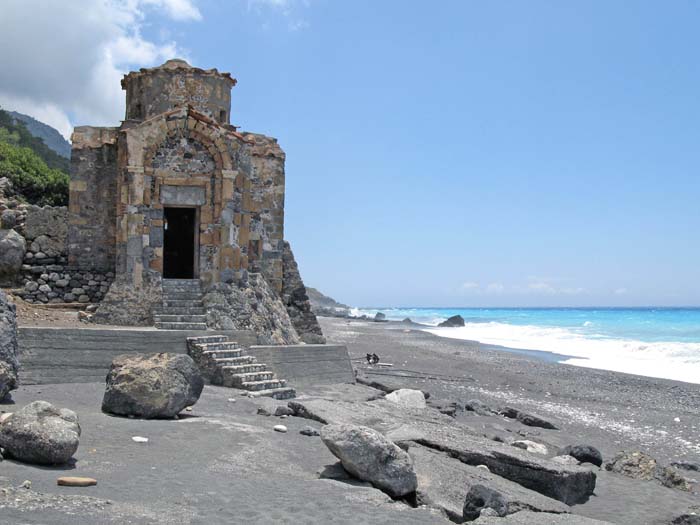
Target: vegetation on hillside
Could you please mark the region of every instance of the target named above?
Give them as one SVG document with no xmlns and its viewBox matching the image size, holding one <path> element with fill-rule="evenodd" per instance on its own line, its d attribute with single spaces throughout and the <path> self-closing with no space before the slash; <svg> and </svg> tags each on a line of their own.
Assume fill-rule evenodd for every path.
<svg viewBox="0 0 700 525">
<path fill-rule="evenodd" d="M 62 157 L 46 146 L 42 140 L 33 136 L 22 122 L 15 119 L 5 111 L 0 110 L 0 177 L 7 177 L 12 183 L 18 197 L 30 203 L 40 205 L 67 205 L 68 200 L 69 168 L 69 160 Z"/>
</svg>

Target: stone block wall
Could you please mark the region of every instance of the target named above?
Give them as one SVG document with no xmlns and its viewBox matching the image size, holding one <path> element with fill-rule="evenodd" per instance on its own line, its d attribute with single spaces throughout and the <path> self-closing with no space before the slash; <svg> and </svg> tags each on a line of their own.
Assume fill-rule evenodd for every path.
<svg viewBox="0 0 700 525">
<path fill-rule="evenodd" d="M 72 137 L 73 143 L 71 159 L 71 171 L 68 238 L 68 261 L 70 266 L 89 272 L 107 273 L 115 270 L 116 242 L 117 178 L 117 139 L 118 133 L 116 128 L 96 128 L 85 126 L 76 128 Z"/>
</svg>

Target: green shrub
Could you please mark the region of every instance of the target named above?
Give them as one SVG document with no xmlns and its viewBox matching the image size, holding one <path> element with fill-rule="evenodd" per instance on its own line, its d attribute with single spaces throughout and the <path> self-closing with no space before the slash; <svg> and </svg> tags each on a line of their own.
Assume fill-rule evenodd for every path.
<svg viewBox="0 0 700 525">
<path fill-rule="evenodd" d="M 68 204 L 68 197 L 69 175 L 59 170 L 49 167 L 30 147 L 22 147 L 6 142 L 0 142 L 0 177 L 6 177 L 11 181 L 18 196 L 30 203 L 42 206 L 47 205 L 57 206 Z"/>
</svg>

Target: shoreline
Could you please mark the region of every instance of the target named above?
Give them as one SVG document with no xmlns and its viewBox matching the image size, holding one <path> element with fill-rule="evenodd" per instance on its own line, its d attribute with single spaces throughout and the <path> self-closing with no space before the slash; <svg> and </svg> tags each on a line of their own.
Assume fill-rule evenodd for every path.
<svg viewBox="0 0 700 525">
<path fill-rule="evenodd" d="M 607 458 L 624 449 L 646 451 L 661 461 L 700 461 L 700 385 L 678 381 L 577 366 L 546 359 L 537 351 L 525 353 L 472 341 L 440 337 L 401 322 L 390 321 L 382 323 L 336 318 L 319 317 L 324 332 L 332 343 L 345 344 L 357 368 L 372 372 L 363 362 L 366 353 L 377 352 L 382 362 L 394 364 L 383 372 L 408 385 L 427 390 L 439 398 L 466 399 L 479 398 L 497 405 L 514 404 L 526 407 L 556 420 L 568 427 L 570 433 L 599 447 Z M 402 379 L 402 371 L 418 372 L 422 379 Z M 462 382 L 442 381 L 439 377 L 458 377 Z"/>
</svg>

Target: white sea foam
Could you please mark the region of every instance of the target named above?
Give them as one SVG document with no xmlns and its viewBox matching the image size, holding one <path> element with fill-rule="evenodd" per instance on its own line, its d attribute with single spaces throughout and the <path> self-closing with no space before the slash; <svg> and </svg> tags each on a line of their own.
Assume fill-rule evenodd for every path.
<svg viewBox="0 0 700 525">
<path fill-rule="evenodd" d="M 546 351 L 571 356 L 561 362 L 573 365 L 635 374 L 645 376 L 677 380 L 694 383 L 700 383 L 700 343 L 662 342 L 647 342 L 632 340 L 605 338 L 593 338 L 561 328 L 542 327 L 529 325 L 522 326 L 495 322 L 486 323 L 467 323 L 465 327 L 453 328 L 429 328 L 424 331 L 440 336 L 465 340 L 472 340 L 517 349 Z"/>
</svg>

